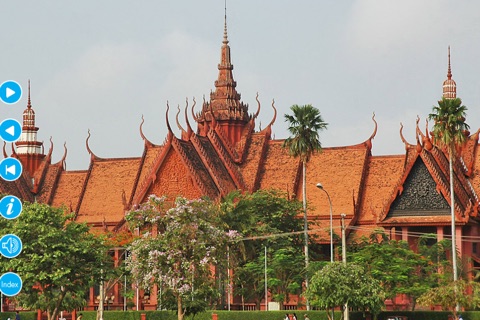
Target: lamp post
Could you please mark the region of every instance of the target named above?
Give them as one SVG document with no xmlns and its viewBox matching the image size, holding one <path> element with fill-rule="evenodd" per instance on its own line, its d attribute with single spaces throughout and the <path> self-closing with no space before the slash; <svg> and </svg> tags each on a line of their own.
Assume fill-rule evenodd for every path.
<svg viewBox="0 0 480 320">
<path fill-rule="evenodd" d="M 318 188 L 326 193 L 328 200 L 329 204 L 330 216 L 330 261 L 332 264 L 334 260 L 333 253 L 333 226 L 332 207 L 332 203 L 329 195 L 327 191 L 324 189 L 322 184 L 321 183 L 317 183 L 316 186 Z M 334 308 L 332 308 L 331 315 L 332 313 L 331 318 L 333 320 L 334 318 Z"/>
<path fill-rule="evenodd" d="M 347 262 L 346 257 L 346 233 L 345 220 L 346 214 L 341 214 L 341 219 L 342 239 L 342 260 L 344 265 L 346 265 Z M 345 303 L 344 308 L 344 320 L 349 320 L 349 314 L 348 303 Z"/>
<path fill-rule="evenodd" d="M 330 254 L 331 258 L 331 262 L 335 261 L 334 260 L 333 255 L 333 227 L 332 208 L 332 203 L 329 195 L 327 191 L 324 189 L 322 184 L 321 183 L 317 183 L 316 187 L 325 192 L 327 196 L 329 202 L 330 214 L 330 249 L 331 253 Z"/>
</svg>

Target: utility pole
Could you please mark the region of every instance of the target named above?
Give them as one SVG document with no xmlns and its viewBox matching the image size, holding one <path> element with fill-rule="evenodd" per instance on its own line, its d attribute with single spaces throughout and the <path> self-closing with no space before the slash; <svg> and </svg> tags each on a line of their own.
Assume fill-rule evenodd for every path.
<svg viewBox="0 0 480 320">
<path fill-rule="evenodd" d="M 267 276 L 267 246 L 265 246 L 265 251 L 264 268 L 264 277 L 265 285 L 264 283 L 265 297 L 265 311 L 268 311 L 268 293 Z"/>
<path fill-rule="evenodd" d="M 342 239 L 342 260 L 344 265 L 346 265 L 346 233 L 345 220 L 346 214 L 341 214 L 341 219 Z M 344 308 L 344 320 L 349 320 L 349 314 L 348 303 L 345 303 Z"/>
</svg>

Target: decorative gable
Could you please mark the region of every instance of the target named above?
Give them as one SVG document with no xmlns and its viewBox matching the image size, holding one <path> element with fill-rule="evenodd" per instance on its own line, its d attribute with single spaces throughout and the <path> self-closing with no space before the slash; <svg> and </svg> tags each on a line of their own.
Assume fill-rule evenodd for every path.
<svg viewBox="0 0 480 320">
<path fill-rule="evenodd" d="M 409 174 L 403 186 L 403 192 L 397 196 L 392 204 L 386 218 L 405 216 L 422 216 L 445 215 L 450 215 L 450 207 L 448 203 L 442 195 L 438 191 L 437 185 L 428 170 L 421 157 L 418 157 Z"/>
</svg>

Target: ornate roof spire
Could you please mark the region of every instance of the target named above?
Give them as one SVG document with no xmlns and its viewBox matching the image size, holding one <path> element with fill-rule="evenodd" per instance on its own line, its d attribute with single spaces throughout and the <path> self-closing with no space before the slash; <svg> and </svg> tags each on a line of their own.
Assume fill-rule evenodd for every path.
<svg viewBox="0 0 480 320">
<path fill-rule="evenodd" d="M 231 60 L 230 48 L 228 39 L 227 26 L 226 3 L 225 4 L 224 29 L 221 51 L 220 63 L 218 65 L 218 77 L 214 84 L 216 89 L 210 93 L 210 102 L 204 102 L 201 113 L 195 118 L 199 126 L 198 132 L 205 132 L 201 129 L 206 127 L 207 123 L 215 121 L 223 128 L 229 140 L 234 144 L 240 140 L 242 129 L 247 124 L 250 119 L 248 112 L 248 106 L 241 101 L 241 96 L 236 89 L 237 84 L 233 76 L 233 67 Z"/>
<path fill-rule="evenodd" d="M 31 108 L 31 103 L 30 88 L 30 78 L 28 81 L 28 97 L 27 108 Z"/>
<path fill-rule="evenodd" d="M 228 44 L 228 40 L 227 27 L 227 23 L 226 6 L 226 0 L 225 1 L 225 7 L 224 24 L 224 33 L 223 44 L 226 45 Z"/>
<path fill-rule="evenodd" d="M 443 97 L 447 99 L 452 99 L 456 98 L 456 84 L 454 80 L 452 78 L 451 68 L 450 55 L 450 45 L 448 48 L 448 65 L 447 78 L 443 83 Z"/>
<path fill-rule="evenodd" d="M 27 108 L 24 110 L 23 115 L 22 132 L 20 138 L 15 143 L 16 149 L 15 151 L 25 169 L 32 176 L 37 169 L 45 155 L 43 151 L 43 142 L 37 141 L 37 133 L 39 129 L 35 124 L 35 113 L 32 107 L 31 100 L 30 79 L 28 82 L 28 93 Z"/>
</svg>

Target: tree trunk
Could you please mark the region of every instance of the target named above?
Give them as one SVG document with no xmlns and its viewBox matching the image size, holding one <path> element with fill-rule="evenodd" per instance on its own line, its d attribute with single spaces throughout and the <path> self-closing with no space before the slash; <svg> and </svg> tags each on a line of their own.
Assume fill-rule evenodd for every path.
<svg viewBox="0 0 480 320">
<path fill-rule="evenodd" d="M 47 309 L 47 316 L 48 320 L 53 320 L 57 318 L 61 304 L 66 294 L 66 290 L 62 290 L 60 295 L 58 299 L 55 307 L 53 310 Z"/>
<path fill-rule="evenodd" d="M 177 319 L 179 320 L 183 320 L 184 316 L 183 306 L 182 303 L 182 299 L 180 294 L 177 294 L 177 312 L 178 316 Z"/>
<path fill-rule="evenodd" d="M 306 183 L 306 161 L 302 161 L 303 169 L 303 200 L 304 222 L 304 247 L 305 263 L 305 267 L 308 271 L 309 261 L 308 238 L 308 223 L 307 216 Z M 305 289 L 307 290 L 309 286 L 308 272 L 306 272 L 305 281 Z M 310 307 L 308 299 L 306 301 L 306 309 L 310 311 Z"/>
<path fill-rule="evenodd" d="M 457 284 L 458 276 L 457 265 L 456 246 L 456 242 L 455 209 L 454 189 L 453 170 L 453 155 L 454 149 L 452 146 L 449 151 L 449 164 L 450 182 L 451 204 L 451 222 L 452 244 L 452 258 L 453 276 L 453 280 L 455 284 L 454 291 L 455 289 L 455 297 L 457 292 Z M 456 312 L 460 309 L 460 305 L 457 303 L 454 314 L 456 320 Z"/>
</svg>

